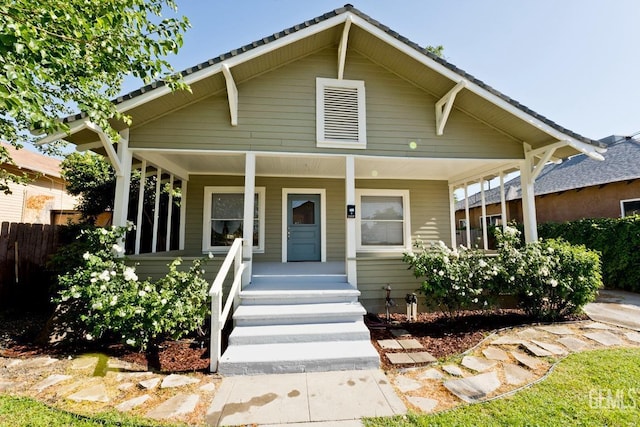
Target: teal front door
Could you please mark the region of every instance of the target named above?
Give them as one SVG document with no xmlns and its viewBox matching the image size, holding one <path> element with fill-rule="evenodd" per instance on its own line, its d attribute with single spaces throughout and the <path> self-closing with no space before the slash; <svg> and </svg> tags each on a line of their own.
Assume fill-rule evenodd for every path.
<svg viewBox="0 0 640 427">
<path fill-rule="evenodd" d="M 287 261 L 321 261 L 321 239 L 320 198 L 320 194 L 288 194 L 287 207 Z"/>
</svg>

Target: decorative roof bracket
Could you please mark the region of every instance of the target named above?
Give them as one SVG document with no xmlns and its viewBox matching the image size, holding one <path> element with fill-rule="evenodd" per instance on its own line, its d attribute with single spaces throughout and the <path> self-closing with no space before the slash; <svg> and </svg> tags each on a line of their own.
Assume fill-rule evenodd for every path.
<svg viewBox="0 0 640 427">
<path fill-rule="evenodd" d="M 120 159 L 117 154 L 115 149 L 113 143 L 110 138 L 101 127 L 96 124 L 92 122 L 87 120 L 85 122 L 86 128 L 91 130 L 97 134 L 99 138 L 103 148 L 104 148 L 114 169 L 117 176 L 122 176 L 123 172 L 122 165 Z"/>
<path fill-rule="evenodd" d="M 349 33 L 352 22 L 352 18 L 349 14 L 346 19 L 341 39 L 339 44 L 338 51 L 338 79 L 341 80 L 343 79 L 347 48 L 348 38 Z"/>
<path fill-rule="evenodd" d="M 439 136 L 443 135 L 443 131 L 453 106 L 454 101 L 457 93 L 467 86 L 466 80 L 461 80 L 446 94 L 435 104 L 436 124 L 436 134 Z"/>
<path fill-rule="evenodd" d="M 234 80 L 229 68 L 227 64 L 223 63 L 221 68 L 225 79 L 226 83 L 231 120 L 231 126 L 237 126 L 238 122 L 238 91 Z"/>
</svg>

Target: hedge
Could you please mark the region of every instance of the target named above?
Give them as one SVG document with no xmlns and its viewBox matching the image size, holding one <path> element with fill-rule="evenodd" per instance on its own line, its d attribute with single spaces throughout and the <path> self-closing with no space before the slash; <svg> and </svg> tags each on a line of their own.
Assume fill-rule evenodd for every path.
<svg viewBox="0 0 640 427">
<path fill-rule="evenodd" d="M 580 244 L 601 253 L 603 281 L 606 287 L 621 289 L 640 293 L 640 215 L 622 218 L 607 218 L 585 219 L 561 223 L 544 223 L 538 225 L 539 238 L 563 238 L 573 244 Z"/>
</svg>

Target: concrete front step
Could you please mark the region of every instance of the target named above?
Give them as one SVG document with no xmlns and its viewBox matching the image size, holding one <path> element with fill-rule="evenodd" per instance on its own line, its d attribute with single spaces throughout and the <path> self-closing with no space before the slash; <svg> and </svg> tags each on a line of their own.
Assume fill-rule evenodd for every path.
<svg viewBox="0 0 640 427">
<path fill-rule="evenodd" d="M 227 348 L 220 361 L 218 372 L 223 375 L 246 375 L 291 373 L 375 369 L 379 368 L 380 360 L 377 352 L 369 340 L 359 340 L 357 341 L 332 341 L 301 343 L 284 343 L 253 345 L 232 345 Z"/>
<path fill-rule="evenodd" d="M 358 322 L 340 323 L 304 324 L 284 325 L 243 326 L 235 328 L 229 337 L 229 345 L 248 345 L 278 343 L 311 342 L 330 341 L 345 341 L 370 340 L 370 333 L 363 321 Z"/>
<path fill-rule="evenodd" d="M 324 303 L 357 302 L 360 295 L 359 291 L 355 289 L 301 289 L 259 290 L 248 289 L 240 293 L 242 304 L 253 305 L 279 305 L 283 304 L 290 305 L 295 304 Z"/>
<path fill-rule="evenodd" d="M 362 316 L 366 314 L 366 311 L 360 303 L 354 302 L 344 302 L 342 303 L 300 304 L 278 305 L 240 305 L 236 310 L 233 316 L 236 326 L 282 325 L 301 324 L 328 323 L 344 323 L 362 321 Z"/>
<path fill-rule="evenodd" d="M 335 283 L 347 283 L 347 278 L 346 274 L 254 274 L 252 277 L 252 284 L 267 283 L 273 283 L 277 284 L 286 283 L 303 283 L 312 282 Z"/>
</svg>

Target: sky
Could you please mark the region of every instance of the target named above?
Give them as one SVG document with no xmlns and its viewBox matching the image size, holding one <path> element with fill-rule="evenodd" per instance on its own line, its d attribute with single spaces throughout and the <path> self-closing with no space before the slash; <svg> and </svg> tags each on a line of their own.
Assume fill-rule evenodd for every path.
<svg viewBox="0 0 640 427">
<path fill-rule="evenodd" d="M 536 112 L 571 130 L 589 138 L 598 139 L 611 135 L 630 135 L 640 131 L 640 4 L 638 0 L 396 0 L 352 0 L 351 4 L 366 14 L 420 45 L 443 45 L 445 59 Z M 189 17 L 192 27 L 185 35 L 184 45 L 178 54 L 168 58 L 175 69 L 179 71 L 241 46 L 343 6 L 348 0 L 237 0 L 233 1 L 209 0 L 177 0 L 179 14 Z M 122 92 L 128 92 L 141 86 L 140 82 L 128 80 Z"/>
</svg>

